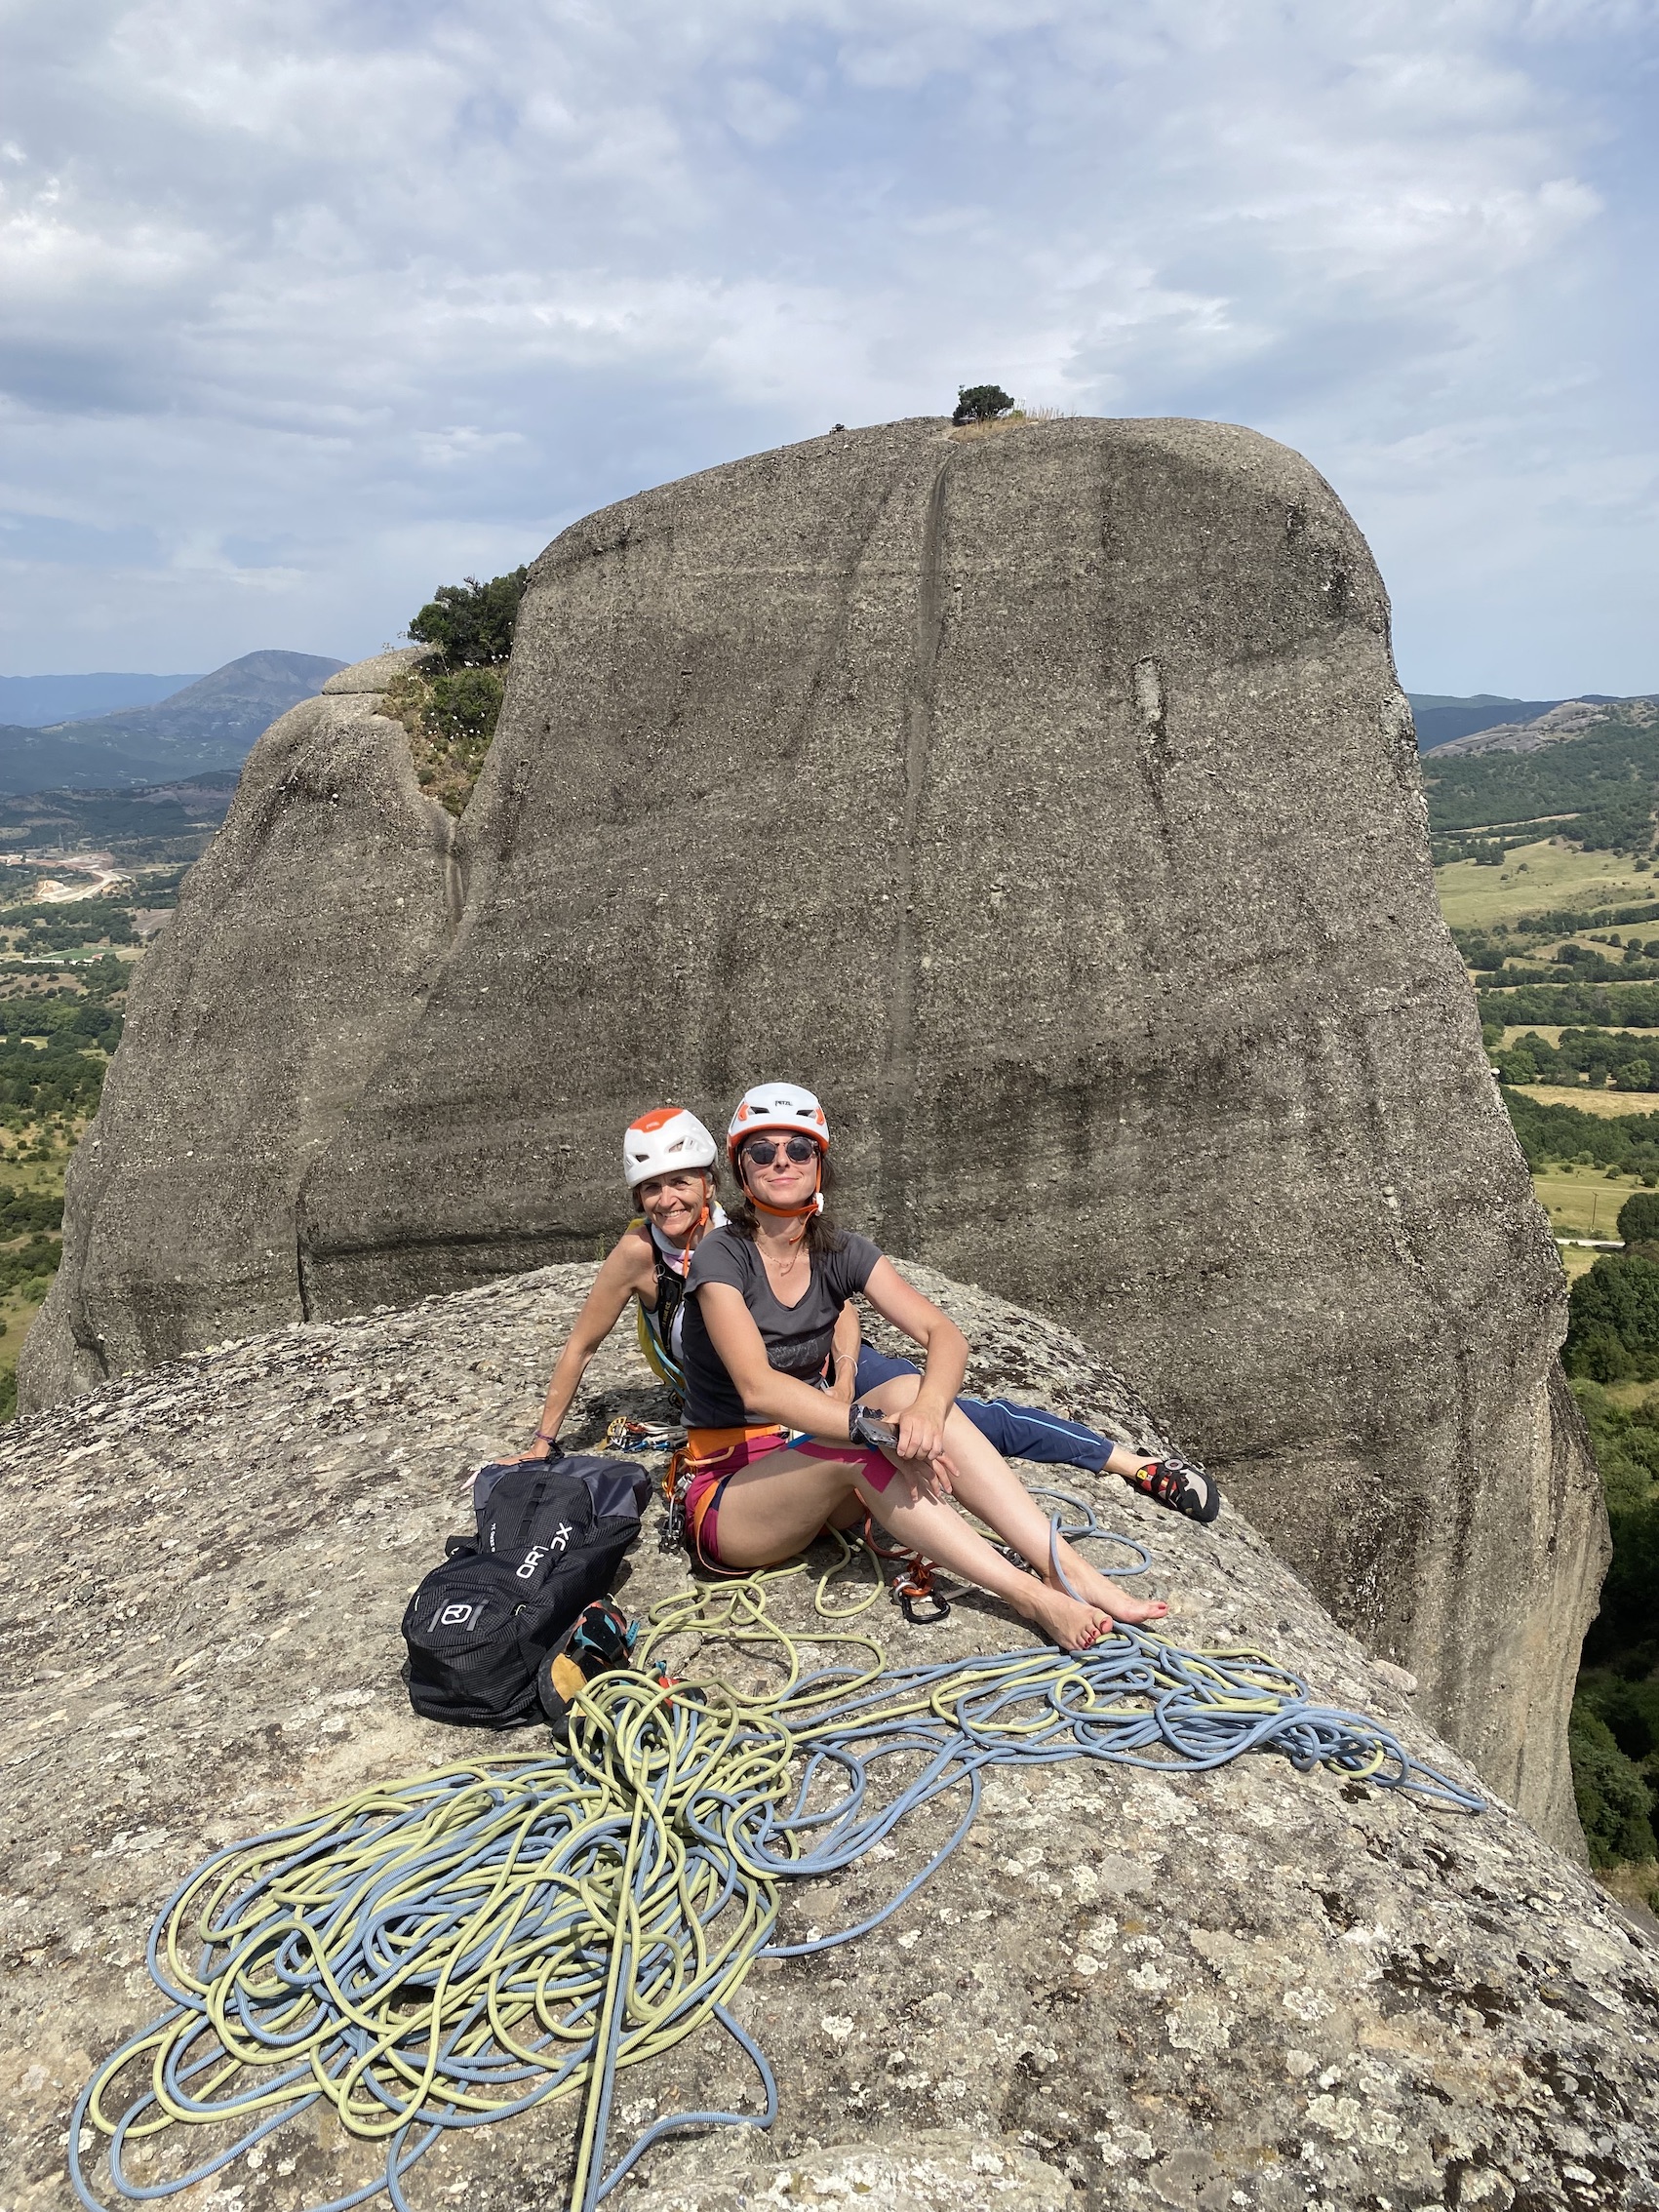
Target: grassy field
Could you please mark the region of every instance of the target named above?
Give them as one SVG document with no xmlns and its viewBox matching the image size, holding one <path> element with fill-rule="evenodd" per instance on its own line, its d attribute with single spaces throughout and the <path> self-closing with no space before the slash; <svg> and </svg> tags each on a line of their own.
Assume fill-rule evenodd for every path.
<svg viewBox="0 0 1659 2212">
<path fill-rule="evenodd" d="M 1577 1169 L 1554 1167 L 1533 1177 L 1534 1188 L 1558 1236 L 1614 1238 L 1617 1212 L 1631 1192 L 1642 1187 L 1638 1176 L 1611 1176 L 1588 1167 Z"/>
<path fill-rule="evenodd" d="M 1586 852 L 1554 839 L 1514 849 L 1498 869 L 1467 861 L 1448 864 L 1436 871 L 1444 920 L 1454 928 L 1487 928 L 1531 913 L 1555 909 L 1585 909 L 1659 899 L 1659 873 L 1639 870 L 1628 856 L 1605 852 Z"/>
<path fill-rule="evenodd" d="M 1527 1084 L 1526 1094 L 1547 1105 L 1565 1105 L 1602 1118 L 1649 1114 L 1659 1110 L 1659 1093 L 1620 1091 L 1586 1085 Z"/>
<path fill-rule="evenodd" d="M 1638 871 L 1629 856 L 1584 851 L 1554 839 L 1515 849 L 1500 869 L 1456 862 L 1435 871 L 1442 911 L 1449 926 L 1487 928 L 1540 911 L 1609 906 L 1659 898 L 1659 871 Z M 1533 1175 L 1534 1188 L 1558 1237 L 1614 1237 L 1617 1211 L 1639 1179 L 1583 1168 Z M 1601 1118 L 1659 1111 L 1659 1096 L 1585 1085 L 1528 1085 L 1526 1094 L 1542 1103 L 1565 1105 Z M 1528 1024 L 1507 1027 L 1502 1042 L 1508 1047 L 1531 1032 L 1554 1046 L 1560 1039 L 1560 1025 Z M 1593 1250 L 1567 1245 L 1560 1253 L 1569 1281 L 1588 1270 L 1597 1255 Z M 1550 948 L 1540 942 L 1527 950 L 1543 958 Z M 1629 1035 L 1659 1035 L 1651 1030 L 1629 1030 Z"/>
</svg>

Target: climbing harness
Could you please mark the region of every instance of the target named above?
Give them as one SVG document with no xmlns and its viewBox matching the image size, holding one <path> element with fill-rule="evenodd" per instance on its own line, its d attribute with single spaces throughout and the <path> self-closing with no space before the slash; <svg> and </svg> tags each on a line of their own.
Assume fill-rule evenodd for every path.
<svg viewBox="0 0 1659 2212">
<path fill-rule="evenodd" d="M 318 2212 L 342 2212 L 383 2192 L 403 2212 L 408 2171 L 446 2131 L 484 2125 L 563 2096 L 583 2097 L 569 2207 L 591 2212 L 653 2143 L 677 2128 L 771 2122 L 778 2093 L 765 2055 L 730 2008 L 758 1958 L 809 1956 L 869 1933 L 911 1898 L 969 1833 L 989 1768 L 1098 1758 L 1163 1772 L 1203 1772 L 1255 1750 L 1413 1794 L 1449 1811 L 1480 1812 L 1480 1797 L 1415 1760 L 1375 1721 L 1316 1704 L 1295 1675 L 1251 1648 L 1195 1652 L 1126 1627 L 1077 1655 L 1040 1647 L 889 1668 L 874 1636 L 841 1625 L 881 1597 L 882 1579 L 849 1605 L 828 1601 L 855 1549 L 844 1540 L 814 1600 L 824 1626 L 791 1634 L 769 1611 L 769 1588 L 807 1571 L 806 1563 L 679 1593 L 654 1606 L 629 1666 L 605 1665 L 573 1698 L 567 1753 L 494 1747 L 406 1782 L 375 1784 L 316 1815 L 218 1852 L 180 1884 L 155 1920 L 146 1955 L 169 2009 L 100 2065 L 76 2103 L 67 2133 L 70 2174 L 82 2205 L 102 2212 L 80 2143 L 102 2141 L 109 2192 L 126 2200 L 160 2200 L 207 2180 L 300 2114 L 322 2106 L 376 2156 L 375 2168 Z M 604 2170 L 615 2078 L 713 2023 L 728 2033 L 761 2076 L 760 2110 L 684 2112 L 656 2120 Z M 784 1884 L 838 1875 L 952 1791 L 962 1798 L 954 1828 L 891 1898 L 849 1927 L 796 1937 L 779 1925 Z M 690 1637 L 699 1674 L 676 1681 L 665 1675 L 667 1647 Z M 1086 1527 L 1050 1522 L 1053 1560 L 1061 1536 L 1107 1537 L 1086 1506 Z M 714 1671 L 712 1644 L 735 1650 L 745 1683 Z M 212 2149 L 190 2166 L 180 2149 L 207 2122 Z M 753 1686 L 757 1659 L 776 1671 L 769 1692 Z M 832 1663 L 809 1667 L 803 1646 L 829 1646 Z M 593 1633 L 613 1648 L 614 1621 Z"/>
</svg>

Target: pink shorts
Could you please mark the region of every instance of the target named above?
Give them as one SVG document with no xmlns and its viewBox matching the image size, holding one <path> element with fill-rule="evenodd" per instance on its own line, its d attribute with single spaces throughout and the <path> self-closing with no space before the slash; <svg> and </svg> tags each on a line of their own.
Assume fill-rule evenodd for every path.
<svg viewBox="0 0 1659 2212">
<path fill-rule="evenodd" d="M 690 1430 L 687 1442 L 687 1464 L 691 1473 L 684 1503 L 687 1545 L 706 1567 L 719 1567 L 718 1518 L 722 1495 L 732 1475 L 775 1450 L 794 1450 L 807 1457 L 830 1462 L 856 1463 L 874 1490 L 884 1491 L 892 1476 L 892 1464 L 881 1451 L 792 1436 L 780 1428 L 734 1431 Z"/>
</svg>

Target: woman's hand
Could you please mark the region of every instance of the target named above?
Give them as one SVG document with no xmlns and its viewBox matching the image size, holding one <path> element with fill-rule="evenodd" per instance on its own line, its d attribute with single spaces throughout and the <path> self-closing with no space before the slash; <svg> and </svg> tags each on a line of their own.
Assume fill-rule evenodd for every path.
<svg viewBox="0 0 1659 2212">
<path fill-rule="evenodd" d="M 898 1432 L 896 1445 L 888 1455 L 910 1483 L 913 1494 L 937 1499 L 954 1495 L 956 1469 L 945 1448 L 945 1419 L 949 1405 L 941 1407 L 925 1386 L 913 1402 L 893 1418 Z"/>
<path fill-rule="evenodd" d="M 538 1460 L 545 1460 L 552 1456 L 554 1446 L 544 1440 L 537 1440 L 529 1449 L 519 1454 L 506 1456 L 494 1464 L 505 1466 L 513 1466 Z"/>
<path fill-rule="evenodd" d="M 933 1461 L 945 1458 L 945 1423 L 949 1408 L 948 1402 L 941 1405 L 925 1385 L 910 1404 L 895 1416 L 897 1431 L 896 1455 L 902 1461 Z"/>
<path fill-rule="evenodd" d="M 943 1453 L 927 1457 L 902 1457 L 896 1451 L 889 1450 L 885 1453 L 909 1487 L 912 1499 L 927 1498 L 937 1501 L 953 1495 L 956 1471 L 953 1462 Z"/>
</svg>

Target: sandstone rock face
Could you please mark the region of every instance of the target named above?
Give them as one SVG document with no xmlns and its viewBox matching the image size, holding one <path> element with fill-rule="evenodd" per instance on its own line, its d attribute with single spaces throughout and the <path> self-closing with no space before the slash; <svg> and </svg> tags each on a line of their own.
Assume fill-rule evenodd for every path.
<svg viewBox="0 0 1659 2212">
<path fill-rule="evenodd" d="M 1332 2207 L 1633 2207 L 1659 2204 L 1659 1946 L 1501 1802 L 1472 1820 L 1259 1754 L 1205 1775 L 1097 1764 L 994 1772 L 969 1840 L 879 1934 L 828 1955 L 758 1967 L 734 2003 L 777 2069 L 781 2113 L 770 2137 L 670 2143 L 649 2156 L 615 2201 L 648 2212 L 850 2202 L 905 2212 L 1103 2212 L 1128 2204 L 1262 2212 Z M 65 2116 L 91 2066 L 157 2009 L 141 1953 L 151 1912 L 207 1852 L 360 1788 L 492 1747 L 412 1717 L 396 1675 L 406 1595 L 466 1515 L 458 1481 L 474 1460 L 521 1445 L 591 1267 L 566 1264 L 404 1311 L 337 1324 L 298 1323 L 108 1385 L 5 1432 L 6 1784 L 0 1825 L 9 1905 L 0 2012 L 0 2202 L 11 2212 L 62 2207 Z M 1235 1510 L 1200 1530 L 1113 1481 L 1075 1478 L 1105 1520 L 1146 1543 L 1179 1640 L 1263 1642 L 1331 1702 L 1373 1712 L 1423 1760 L 1468 1771 Z M 1066 1331 L 915 1269 L 979 1345 L 978 1387 L 1042 1390 L 1134 1442 L 1157 1434 L 1145 1408 Z M 411 2203 L 501 2212 L 566 2201 L 575 2113 L 568 2104 L 450 2141 L 410 2176 Z M 305 2121 L 214 2182 L 206 2201 L 247 2212 L 293 2212 L 343 2193 L 372 2169 L 360 2146 Z M 719 2035 L 621 2076 L 612 2145 L 691 2098 L 753 2110 L 755 2083 Z M 892 1857 L 785 1898 L 789 1933 L 840 1926 L 893 1894 L 927 1840 L 900 1829 Z M 894 1665 L 1019 1644 L 1027 1634 L 991 1603 L 962 1602 L 942 1629 L 911 1629 L 889 1605 L 870 1615 Z M 663 1410 L 625 1330 L 595 1363 L 572 1439 L 596 1439 L 611 1412 Z M 684 1585 L 685 1566 L 657 1549 L 653 1504 L 622 1598 L 636 1611 Z M 810 1627 L 810 1588 L 799 1577 L 773 1600 L 791 1627 Z"/>
<path fill-rule="evenodd" d="M 264 1318 L 342 1315 L 592 1249 L 617 1223 L 616 1132 L 645 1104 L 677 1097 L 719 1124 L 748 1082 L 788 1073 L 826 1094 L 852 1219 L 888 1244 L 1068 1322 L 1137 1379 L 1347 1626 L 1418 1675 L 1436 1719 L 1550 1834 L 1571 1837 L 1563 1715 L 1606 1544 L 1583 1433 L 1554 1363 L 1565 1321 L 1562 1275 L 1481 1051 L 1473 1002 L 1436 904 L 1409 714 L 1390 662 L 1386 599 L 1362 537 L 1326 485 L 1297 456 L 1243 429 L 1188 422 L 1070 420 L 965 436 L 926 419 L 820 439 L 644 494 L 566 531 L 533 572 L 496 740 L 454 842 L 460 915 L 451 929 L 443 859 L 409 792 L 373 814 L 386 868 L 413 919 L 384 979 L 342 939 L 336 906 L 361 872 L 339 860 L 323 806 L 296 819 L 293 869 L 257 811 L 276 763 L 313 742 L 292 716 L 265 739 L 210 882 L 235 885 L 249 917 L 238 940 L 193 885 L 123 1050 L 98 1143 L 113 1168 L 76 1178 L 65 1239 L 71 1257 L 24 1374 L 25 1402 L 44 1403 L 103 1358 L 117 1369 Z M 279 935 L 305 1035 L 345 1007 L 361 1025 L 324 1113 L 287 1099 L 287 997 L 264 989 L 264 932 Z M 269 1200 L 243 1213 L 221 1196 L 219 1165 L 243 1145 L 240 1097 L 217 1100 L 222 991 L 243 999 Z M 385 720 L 349 724 L 375 774 L 398 782 Z"/>
</svg>

